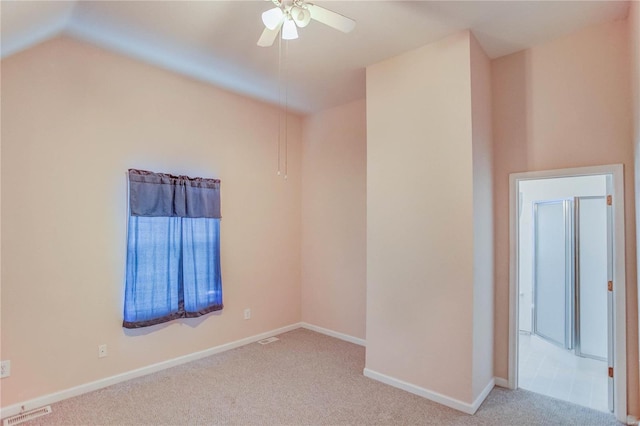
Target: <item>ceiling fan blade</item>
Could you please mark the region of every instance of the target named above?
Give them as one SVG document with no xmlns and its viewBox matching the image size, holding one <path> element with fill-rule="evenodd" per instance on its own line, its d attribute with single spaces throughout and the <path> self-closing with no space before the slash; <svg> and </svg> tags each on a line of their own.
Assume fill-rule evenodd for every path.
<svg viewBox="0 0 640 426">
<path fill-rule="evenodd" d="M 272 46 L 279 33 L 283 23 L 282 20 L 274 29 L 270 29 L 266 27 L 262 33 L 256 45 L 263 47 L 267 47 Z"/>
<path fill-rule="evenodd" d="M 347 33 L 351 31 L 355 28 L 356 22 L 353 20 L 340 14 L 310 3 L 305 4 L 311 14 L 311 18 L 317 21 L 341 31 Z"/>
</svg>

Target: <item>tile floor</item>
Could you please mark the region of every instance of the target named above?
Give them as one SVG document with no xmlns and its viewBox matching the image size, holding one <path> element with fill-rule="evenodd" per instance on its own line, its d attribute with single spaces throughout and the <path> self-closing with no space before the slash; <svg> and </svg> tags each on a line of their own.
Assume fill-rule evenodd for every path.
<svg viewBox="0 0 640 426">
<path fill-rule="evenodd" d="M 608 412 L 608 382 L 606 362 L 575 356 L 572 351 L 568 351 L 558 347 L 534 335 L 520 333 L 519 338 L 519 387 L 528 390 L 602 411 Z"/>
</svg>

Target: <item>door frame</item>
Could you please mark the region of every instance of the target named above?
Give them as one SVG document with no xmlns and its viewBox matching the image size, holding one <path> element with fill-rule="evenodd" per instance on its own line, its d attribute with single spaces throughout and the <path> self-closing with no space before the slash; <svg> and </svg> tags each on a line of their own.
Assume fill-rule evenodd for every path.
<svg viewBox="0 0 640 426">
<path fill-rule="evenodd" d="M 626 351 L 626 303 L 625 248 L 624 200 L 624 170 L 622 164 L 609 165 L 538 171 L 515 173 L 510 174 L 509 179 L 509 326 L 508 387 L 515 390 L 518 385 L 518 331 L 519 309 L 518 305 L 519 285 L 519 258 L 518 254 L 519 238 L 518 220 L 519 206 L 519 185 L 520 181 L 596 175 L 608 175 L 612 180 L 612 202 L 613 232 L 613 307 L 614 393 L 614 414 L 617 420 L 623 423 L 627 423 L 627 374 Z"/>
</svg>

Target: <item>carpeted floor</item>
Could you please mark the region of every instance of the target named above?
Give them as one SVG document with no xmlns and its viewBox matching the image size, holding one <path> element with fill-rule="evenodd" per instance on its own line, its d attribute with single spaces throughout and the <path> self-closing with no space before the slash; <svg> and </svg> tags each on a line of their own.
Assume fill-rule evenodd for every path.
<svg viewBox="0 0 640 426">
<path fill-rule="evenodd" d="M 496 387 L 473 417 L 367 378 L 363 376 L 365 348 L 303 329 L 279 335 L 280 341 L 264 346 L 256 343 L 54 404 L 53 413 L 26 424 L 85 425 L 210 425 L 214 424 L 261 425 L 410 425 L 610 425 L 617 424 L 613 416 L 522 390 L 511 391 Z"/>
</svg>

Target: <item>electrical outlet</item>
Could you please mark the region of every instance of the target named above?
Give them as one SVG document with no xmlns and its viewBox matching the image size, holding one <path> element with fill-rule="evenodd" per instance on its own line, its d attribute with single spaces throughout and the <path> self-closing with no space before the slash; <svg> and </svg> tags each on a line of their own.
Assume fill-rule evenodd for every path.
<svg viewBox="0 0 640 426">
<path fill-rule="evenodd" d="M 244 310 L 244 319 L 247 320 L 251 319 L 251 310 L 252 309 L 248 308 Z"/>
<path fill-rule="evenodd" d="M 107 355 L 107 345 L 105 344 L 103 344 L 98 346 L 98 357 L 101 358 L 106 357 Z"/>
<path fill-rule="evenodd" d="M 1 361 L 0 366 L 0 378 L 2 378 L 9 377 L 11 372 L 11 362 L 8 360 L 4 361 Z"/>
</svg>

